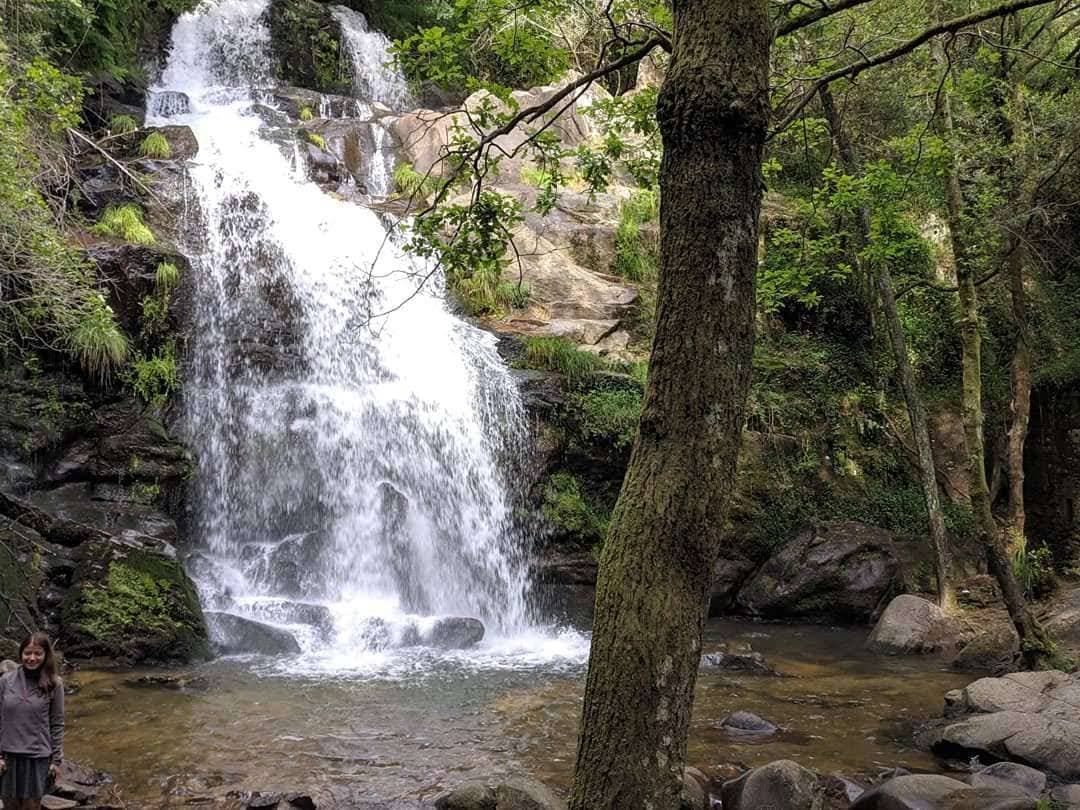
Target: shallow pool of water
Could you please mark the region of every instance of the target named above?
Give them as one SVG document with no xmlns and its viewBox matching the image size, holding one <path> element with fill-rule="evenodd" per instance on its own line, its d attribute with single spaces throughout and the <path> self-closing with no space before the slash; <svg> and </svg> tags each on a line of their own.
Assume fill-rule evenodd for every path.
<svg viewBox="0 0 1080 810">
<path fill-rule="evenodd" d="M 357 798 L 430 798 L 447 786 L 477 776 L 530 774 L 563 791 L 570 778 L 584 681 L 584 638 L 575 644 L 573 634 L 555 642 L 557 655 L 492 649 L 478 655 L 415 655 L 330 675 L 318 661 L 220 660 L 183 672 L 191 680 L 181 689 L 133 684 L 142 673 L 81 672 L 75 677 L 81 690 L 69 699 L 68 756 L 114 774 L 123 797 L 135 806 L 159 807 L 163 796 L 221 795 L 230 790 L 299 790 Z M 734 760 L 750 765 L 787 757 L 819 770 L 858 773 L 896 766 L 934 770 L 934 759 L 911 748 L 909 727 L 940 713 L 944 693 L 972 680 L 928 660 L 879 658 L 861 650 L 867 630 L 710 621 L 705 652 L 731 640 L 748 640 L 785 678 L 746 676 L 703 670 L 697 688 L 688 761 L 707 771 Z M 717 728 L 719 719 L 736 710 L 751 710 L 783 728 L 782 734 L 762 741 L 731 738 Z"/>
</svg>

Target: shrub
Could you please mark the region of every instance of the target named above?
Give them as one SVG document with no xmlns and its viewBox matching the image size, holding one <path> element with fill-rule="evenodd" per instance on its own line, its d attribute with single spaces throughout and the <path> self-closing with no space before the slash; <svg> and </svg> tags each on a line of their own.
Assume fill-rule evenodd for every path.
<svg viewBox="0 0 1080 810">
<path fill-rule="evenodd" d="M 168 343 L 150 357 L 140 357 L 135 360 L 129 379 L 129 383 L 137 395 L 154 408 L 161 409 L 167 404 L 170 395 L 179 388 L 179 376 L 173 343 Z"/>
<path fill-rule="evenodd" d="M 82 307 L 75 312 L 74 321 L 66 336 L 67 347 L 88 373 L 102 380 L 106 379 L 126 362 L 129 350 L 127 338 L 118 326 L 111 308 L 99 292 L 90 295 Z"/>
<path fill-rule="evenodd" d="M 610 516 L 598 509 L 589 501 L 579 480 L 569 473 L 555 473 L 544 485 L 541 511 L 546 520 L 559 532 L 571 535 L 587 543 L 602 543 L 607 533 Z"/>
<path fill-rule="evenodd" d="M 580 429 L 582 436 L 588 440 L 611 444 L 618 449 L 625 449 L 631 446 L 635 438 L 642 405 L 642 396 L 640 391 L 628 388 L 617 389 L 597 389 L 576 397 L 576 404 L 581 420 Z"/>
<path fill-rule="evenodd" d="M 108 127 L 111 133 L 119 135 L 132 133 L 140 127 L 137 122 L 132 116 L 126 115 L 115 115 L 110 118 Z"/>
<path fill-rule="evenodd" d="M 156 131 L 148 134 L 143 140 L 139 147 L 139 154 L 144 157 L 156 159 L 167 159 L 171 157 L 172 153 L 171 147 L 165 136 L 161 133 Z"/>
<path fill-rule="evenodd" d="M 156 242 L 153 233 L 143 220 L 140 209 L 132 203 L 110 207 L 105 211 L 100 221 L 90 229 L 97 234 L 121 239 L 135 244 L 150 245 Z"/>
<path fill-rule="evenodd" d="M 525 352 L 521 363 L 523 367 L 558 372 L 573 380 L 579 379 L 595 372 L 604 366 L 602 360 L 597 356 L 580 350 L 576 343 L 566 338 L 549 336 L 525 337 Z"/>
<path fill-rule="evenodd" d="M 1054 576 L 1052 561 L 1052 554 L 1047 547 L 1031 548 L 1026 537 L 1014 535 L 1011 555 L 1014 572 L 1019 583 L 1028 597 L 1034 597 L 1046 593 L 1052 588 Z"/>
</svg>

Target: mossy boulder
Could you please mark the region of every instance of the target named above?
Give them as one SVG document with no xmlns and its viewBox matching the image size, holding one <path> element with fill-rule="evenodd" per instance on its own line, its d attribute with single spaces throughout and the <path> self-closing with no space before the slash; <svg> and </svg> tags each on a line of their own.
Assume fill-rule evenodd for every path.
<svg viewBox="0 0 1080 810">
<path fill-rule="evenodd" d="M 311 0 L 274 0 L 270 6 L 269 22 L 276 77 L 283 83 L 327 93 L 346 95 L 350 93 L 352 85 L 351 64 L 342 43 L 341 31 L 328 6 Z"/>
<path fill-rule="evenodd" d="M 189 661 L 209 654 L 206 624 L 194 586 L 169 546 L 163 543 L 139 543 L 110 539 L 84 548 L 84 555 L 74 574 L 72 586 L 62 606 L 61 639 L 67 654 L 76 657 L 107 657 L 124 663 Z"/>
</svg>

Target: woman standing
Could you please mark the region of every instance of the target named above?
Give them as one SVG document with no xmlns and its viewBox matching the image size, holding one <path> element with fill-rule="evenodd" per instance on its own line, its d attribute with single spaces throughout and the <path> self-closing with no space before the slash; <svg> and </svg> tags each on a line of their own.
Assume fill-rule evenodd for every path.
<svg viewBox="0 0 1080 810">
<path fill-rule="evenodd" d="M 64 700 L 62 683 L 58 675 L 54 652 L 48 634 L 38 632 L 27 637 L 19 646 L 20 667 L 0 677 L 0 794 L 5 810 L 40 810 L 42 799 L 62 760 L 62 747 L 64 732 Z"/>
</svg>

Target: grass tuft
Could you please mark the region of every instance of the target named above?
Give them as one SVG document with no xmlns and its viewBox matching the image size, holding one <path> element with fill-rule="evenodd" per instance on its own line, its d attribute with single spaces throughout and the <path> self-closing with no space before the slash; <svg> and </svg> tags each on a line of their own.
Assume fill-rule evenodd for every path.
<svg viewBox="0 0 1080 810">
<path fill-rule="evenodd" d="M 99 222 L 91 228 L 92 232 L 104 236 L 118 238 L 131 243 L 145 245 L 154 244 L 155 240 L 153 233 L 143 220 L 140 209 L 132 203 L 110 207 L 104 212 Z"/>
<path fill-rule="evenodd" d="M 109 121 L 108 128 L 111 133 L 117 135 L 128 134 L 137 130 L 139 126 L 136 120 L 132 116 L 126 115 L 113 115 Z"/>
<path fill-rule="evenodd" d="M 87 373 L 104 382 L 126 362 L 129 354 L 128 340 L 116 321 L 113 311 L 100 293 L 92 293 L 74 316 L 74 321 L 66 336 L 67 347 Z"/>
<path fill-rule="evenodd" d="M 525 353 L 521 364 L 528 368 L 554 371 L 560 373 L 573 380 L 579 379 L 600 370 L 605 364 L 598 356 L 580 350 L 574 341 L 561 337 L 539 336 L 525 338 Z"/>
<path fill-rule="evenodd" d="M 155 159 L 169 159 L 172 155 L 172 149 L 166 137 L 161 132 L 151 132 L 144 139 L 139 147 L 139 154 L 144 157 Z"/>
</svg>

